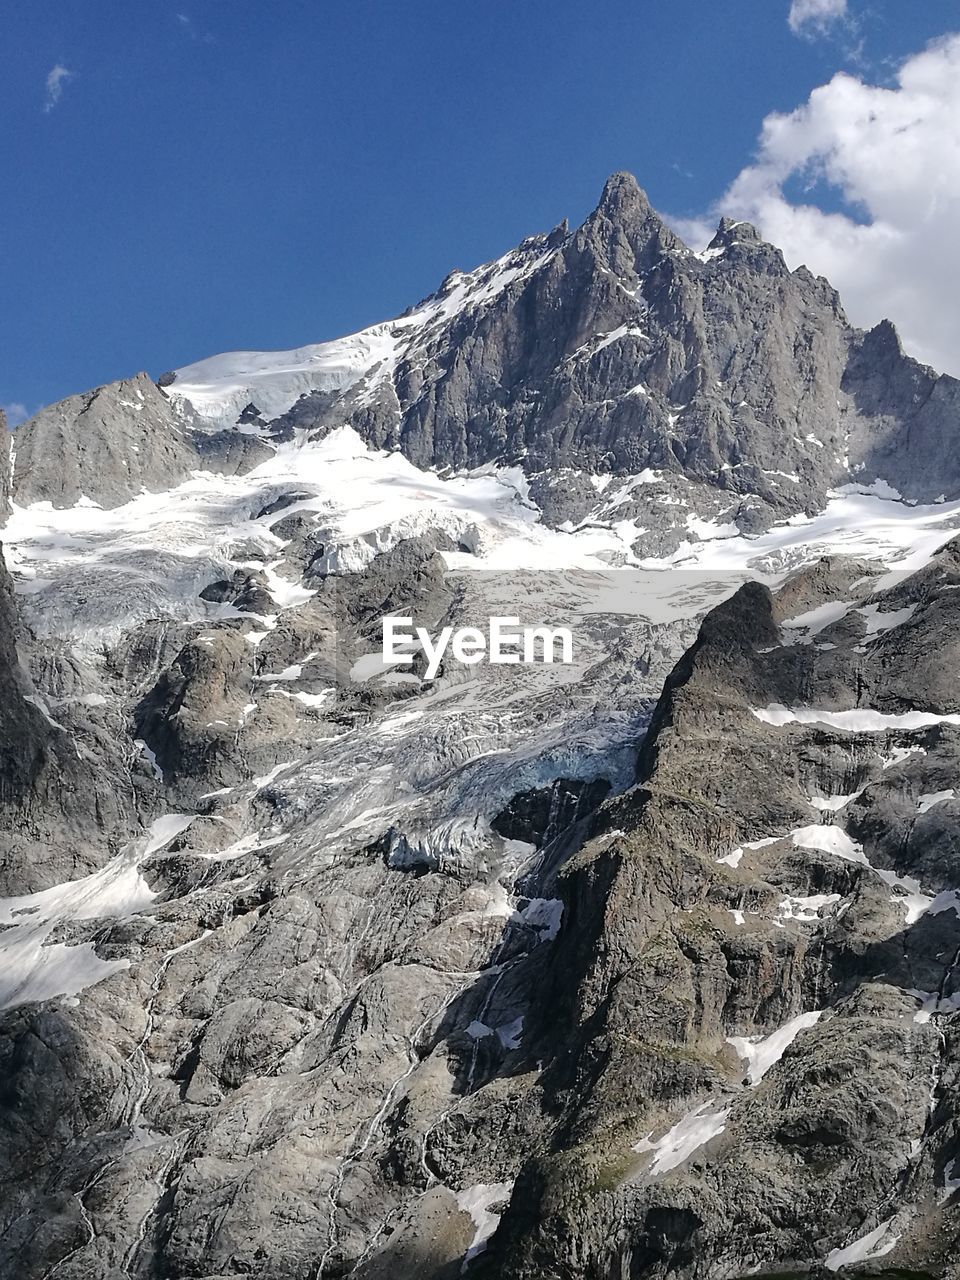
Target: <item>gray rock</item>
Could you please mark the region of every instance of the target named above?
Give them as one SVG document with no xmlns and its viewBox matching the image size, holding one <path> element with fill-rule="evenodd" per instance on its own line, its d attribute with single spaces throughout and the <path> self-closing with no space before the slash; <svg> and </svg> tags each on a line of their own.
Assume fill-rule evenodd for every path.
<svg viewBox="0 0 960 1280">
<path fill-rule="evenodd" d="M 16 455 L 11 494 L 20 505 L 49 500 L 55 507 L 72 506 L 83 497 L 107 508 L 119 506 L 146 490 L 154 493 L 174 487 L 197 468 L 231 475 L 248 469 L 269 456 L 270 449 L 253 436 L 234 433 L 213 433 L 195 430 L 192 420 L 143 372 L 134 377 L 70 398 L 43 410 L 15 431 Z"/>
<path fill-rule="evenodd" d="M 435 629 L 536 600 L 536 575 L 517 570 L 505 602 L 488 575 L 449 572 L 444 556 L 464 550 L 439 530 L 363 548 L 361 571 L 345 572 L 312 483 L 278 481 L 238 503 L 245 534 L 199 557 L 134 549 L 117 578 L 117 555 L 20 596 L 0 571 L 0 977 L 60 962 L 69 978 L 95 967 L 75 997 L 14 988 L 0 1016 L 0 1273 L 24 1280 L 147 1280 L 154 1277 L 399 1280 L 586 1280 L 824 1275 L 827 1257 L 892 1221 L 887 1253 L 864 1262 L 865 1274 L 958 1276 L 958 927 L 960 739 L 957 670 L 960 543 L 877 588 L 878 565 L 830 558 L 793 574 L 776 592 L 750 582 L 705 617 L 636 620 L 565 681 L 540 685 L 455 671 L 360 674 L 385 612 L 409 613 Z M 828 486 L 884 477 L 912 501 L 957 493 L 952 435 L 958 386 L 905 358 L 889 325 L 862 335 L 848 326 L 833 291 L 739 223 L 723 222 L 708 254 L 689 254 L 627 175 L 615 175 L 584 227 L 532 238 L 507 257 L 518 274 L 492 300 L 434 321 L 402 351 L 389 381 L 308 396 L 273 424 L 246 405 L 242 432 L 211 432 L 143 376 L 49 408 L 18 432 L 14 498 L 69 506 L 82 494 L 106 507 L 177 485 L 197 467 L 243 472 L 285 438 L 351 424 L 371 442 L 438 469 L 520 462 L 550 523 L 635 520 L 642 554 L 667 557 L 707 519 L 753 534 L 794 513 L 821 509 Z M 933 724 L 847 729 L 810 717 L 778 725 L 753 713 L 768 707 L 927 713 Z M 137 583 L 137 604 L 91 641 L 88 625 L 122 583 Z M 307 589 L 281 609 L 273 572 Z M 172 611 L 162 587 L 174 573 L 183 600 Z M 801 617 L 831 605 L 817 633 Z M 575 578 L 555 586 L 582 605 Z"/>
<path fill-rule="evenodd" d="M 413 336 L 387 384 L 306 398 L 281 421 L 323 432 L 345 420 L 377 447 L 398 448 L 420 466 L 470 467 L 493 461 L 522 464 L 550 523 L 579 522 L 594 508 L 585 474 L 630 475 L 652 467 L 727 491 L 735 518 L 747 532 L 767 526 L 773 518 L 822 507 L 827 489 L 845 483 L 895 482 L 904 497 L 918 502 L 956 496 L 960 479 L 951 442 L 960 396 L 960 384 L 905 356 L 889 321 L 864 334 L 850 326 L 829 283 L 802 267 L 790 273 L 777 249 L 763 241 L 753 227 L 724 219 L 706 254 L 692 254 L 658 217 L 630 174 L 614 175 L 597 208 L 578 230 L 533 238 L 515 251 L 520 274 L 491 300 Z"/>
</svg>

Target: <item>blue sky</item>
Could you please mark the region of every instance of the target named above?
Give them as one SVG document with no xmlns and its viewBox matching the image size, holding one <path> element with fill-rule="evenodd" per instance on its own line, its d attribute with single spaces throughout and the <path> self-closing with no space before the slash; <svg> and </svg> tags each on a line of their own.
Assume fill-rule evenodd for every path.
<svg viewBox="0 0 960 1280">
<path fill-rule="evenodd" d="M 660 209 L 691 220 L 710 210 L 752 159 L 765 116 L 797 107 L 840 69 L 880 86 L 932 38 L 960 28 L 958 0 L 861 4 L 850 0 L 802 0 L 847 15 L 820 30 L 811 22 L 798 36 L 788 25 L 789 0 L 670 0 L 600 0 L 590 7 L 571 0 L 444 0 L 276 0 L 31 0 L 2 16 L 4 78 L 0 87 L 0 152 L 6 197 L 0 206 L 0 403 L 36 408 L 62 396 L 145 368 L 154 374 L 228 348 L 284 348 L 332 337 L 394 314 L 433 289 L 448 271 L 494 257 L 527 234 L 586 216 L 611 170 L 631 169 Z M 815 196 L 828 210 L 840 203 L 827 187 Z"/>
</svg>

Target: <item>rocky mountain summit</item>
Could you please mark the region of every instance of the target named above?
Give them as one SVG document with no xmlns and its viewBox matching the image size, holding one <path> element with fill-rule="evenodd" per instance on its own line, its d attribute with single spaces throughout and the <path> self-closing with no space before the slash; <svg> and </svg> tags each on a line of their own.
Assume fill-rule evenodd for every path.
<svg viewBox="0 0 960 1280">
<path fill-rule="evenodd" d="M 722 517 L 749 534 L 788 514 L 821 508 L 830 487 L 897 475 L 903 496 L 922 502 L 957 494 L 960 472 L 951 443 L 960 404 L 960 384 L 905 357 L 893 326 L 885 321 L 867 334 L 849 326 L 835 290 L 804 268 L 790 273 L 779 250 L 764 242 L 751 225 L 724 220 L 706 251 L 692 253 L 656 214 L 631 175 L 618 174 L 609 179 L 597 208 L 579 229 L 534 238 L 497 262 L 470 274 L 452 274 L 437 294 L 397 321 L 368 332 L 378 339 L 339 389 L 301 392 L 280 419 L 317 432 L 347 422 L 374 446 L 402 450 L 416 465 L 462 468 L 497 462 L 522 465 L 550 519 L 579 521 L 597 505 L 586 475 L 632 476 L 650 467 L 720 491 Z M 175 375 L 167 390 L 207 409 L 233 408 L 216 383 L 221 372 L 211 360 Z M 297 385 L 287 371 L 245 386 L 246 414 L 259 413 L 257 395 L 296 397 Z M 317 348 L 303 367 L 331 359 Z"/>
<path fill-rule="evenodd" d="M 960 766 L 958 385 L 905 357 L 891 325 L 854 331 L 828 283 L 785 263 L 748 225 L 725 222 L 699 255 L 679 242 L 628 175 L 614 175 L 584 226 L 533 237 L 495 263 L 453 276 L 404 316 L 339 341 L 282 353 L 230 353 L 152 381 L 144 374 L 49 407 L 16 431 L 0 469 L 0 1080 L 0 1276 L 28 1280 L 455 1280 L 735 1280 L 746 1276 L 960 1278 Z M 411 617 L 431 635 L 503 617 L 573 632 L 572 662 L 469 666 L 446 654 L 433 680 L 416 646 L 397 664 L 380 653 L 384 616 Z"/>
</svg>

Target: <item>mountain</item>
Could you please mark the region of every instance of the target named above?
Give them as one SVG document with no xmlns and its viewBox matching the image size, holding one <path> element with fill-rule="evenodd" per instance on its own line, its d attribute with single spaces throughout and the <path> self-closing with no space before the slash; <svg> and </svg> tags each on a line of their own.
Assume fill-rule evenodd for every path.
<svg viewBox="0 0 960 1280">
<path fill-rule="evenodd" d="M 290 352 L 222 354 L 153 380 L 143 374 L 52 405 L 16 431 L 0 473 L 3 551 L 0 603 L 0 1275 L 26 1280 L 214 1280 L 243 1275 L 269 1280 L 550 1280 L 858 1275 L 960 1278 L 960 970 L 960 687 L 956 675 L 960 566 L 959 384 L 906 357 L 890 323 L 857 332 L 826 281 L 795 270 L 747 224 L 723 222 L 708 250 L 693 254 L 658 217 L 630 175 L 617 174 L 581 228 L 560 227 L 469 273 L 457 272 L 405 315 L 351 337 Z M 447 648 L 430 679 L 424 647 L 448 628 L 485 629 L 493 616 L 572 632 L 571 662 L 475 665 Z M 410 617 L 426 634 L 394 664 L 381 655 L 383 618 Z"/>
<path fill-rule="evenodd" d="M 374 447 L 400 450 L 418 466 L 468 468 L 490 463 L 520 464 L 558 521 L 588 516 L 597 497 L 581 473 L 623 476 L 654 468 L 718 490 L 723 515 L 746 533 L 768 526 L 776 518 L 822 506 L 829 487 L 897 478 L 904 497 L 922 502 L 957 493 L 960 471 L 950 446 L 960 405 L 960 381 L 936 374 L 904 355 L 893 327 L 886 321 L 867 334 L 851 328 L 829 283 L 804 269 L 790 273 L 779 250 L 763 242 L 752 225 L 723 221 L 707 251 L 692 254 L 658 217 L 630 174 L 611 177 L 595 212 L 572 234 L 561 227 L 476 272 L 451 274 L 438 293 L 394 322 L 334 343 L 268 356 L 243 353 L 201 362 L 173 375 L 167 389 L 177 398 L 231 426 L 240 410 L 320 432 L 346 422 Z"/>
<path fill-rule="evenodd" d="M 510 1277 L 579 1274 L 696 1275 L 800 1274 L 817 1264 L 864 1274 L 956 1275 L 960 1228 L 952 1201 L 958 1135 L 956 1042 L 950 1028 L 958 997 L 955 787 L 960 699 L 953 679 L 960 546 L 954 541 L 917 574 L 864 596 L 822 565 L 795 576 L 778 598 L 750 583 L 706 618 L 697 641 L 673 671 L 654 712 L 633 789 L 600 809 L 588 838 L 557 874 L 555 888 L 573 930 L 564 931 L 527 1035 L 554 1050 L 537 1086 L 561 1136 L 523 1165 L 483 1274 Z"/>
</svg>

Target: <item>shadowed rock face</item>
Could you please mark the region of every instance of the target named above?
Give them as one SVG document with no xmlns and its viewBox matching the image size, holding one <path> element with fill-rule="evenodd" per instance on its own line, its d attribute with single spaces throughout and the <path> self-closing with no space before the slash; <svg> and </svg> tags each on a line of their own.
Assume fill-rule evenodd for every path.
<svg viewBox="0 0 960 1280">
<path fill-rule="evenodd" d="M 12 441 L 5 413 L 0 409 L 0 518 L 6 520 L 10 513 L 9 496 L 11 477 L 11 469 L 10 460 Z"/>
<path fill-rule="evenodd" d="M 776 581 L 710 584 L 708 574 L 661 574 L 673 591 L 617 631 L 602 558 L 581 580 L 532 570 L 477 572 L 492 525 L 535 563 L 546 522 L 635 520 L 645 553 L 665 556 L 718 516 L 750 533 L 825 501 L 830 486 L 882 477 L 912 501 L 957 495 L 957 383 L 907 360 L 890 325 L 852 331 L 829 285 L 785 263 L 748 225 L 724 221 L 707 252 L 692 255 L 651 209 L 632 177 L 615 174 L 585 225 L 523 242 L 498 293 L 481 270 L 469 306 L 432 309 L 396 356 L 345 391 L 313 390 L 274 422 L 244 403 L 238 430 L 216 429 L 143 375 L 52 406 L 17 431 L 13 489 L 0 465 L 0 510 L 15 500 L 7 568 L 0 568 L 0 1276 L 26 1280 L 344 1280 L 707 1280 L 840 1274 L 960 1280 L 960 543 L 947 543 L 958 516 L 891 503 L 880 519 L 920 521 L 922 540 L 909 575 L 877 560 L 814 554 L 785 537 Z M 544 579 L 582 625 L 586 657 L 555 683 L 447 664 L 427 683 L 422 659 L 370 675 L 384 613 L 414 617 L 432 633 L 543 605 Z M 497 473 L 451 480 L 452 511 L 429 505 L 444 479 L 362 450 L 346 471 L 308 446 L 341 426 L 437 470 L 520 462 L 530 486 Z M 30 502 L 73 507 L 82 497 L 114 511 L 108 519 L 77 506 L 60 524 Z M 326 467 L 357 487 L 344 517 Z M 436 297 L 450 301 L 463 283 L 455 273 Z"/>
<path fill-rule="evenodd" d="M 86 673 L 69 653 L 46 653 L 36 664 L 43 669 L 48 695 L 40 694 L 31 677 L 32 636 L 20 624 L 13 584 L 0 548 L 0 893 L 15 895 L 71 878 L 98 863 L 97 846 L 114 849 L 117 835 L 133 818 L 133 790 L 123 757 L 117 756 L 106 726 L 96 724 L 96 709 L 85 707 L 82 698 L 65 697 L 62 705 L 48 694 L 54 689 L 64 693 L 82 685 Z"/>
<path fill-rule="evenodd" d="M 480 1277 L 748 1275 L 777 1263 L 779 1274 L 800 1275 L 829 1254 L 828 1240 L 849 1244 L 876 1231 L 892 1270 L 869 1274 L 958 1275 L 960 1221 L 942 1173 L 960 1155 L 960 1118 L 955 1091 L 960 1065 L 956 1036 L 937 1029 L 923 1009 L 952 1008 L 958 990 L 960 839 L 955 788 L 960 747 L 955 659 L 960 549 L 955 541 L 924 570 L 870 601 L 892 624 L 865 644 L 867 614 L 850 613 L 809 640 L 783 627 L 802 598 L 812 608 L 849 596 L 849 584 L 819 566 L 794 578 L 782 602 L 761 587 L 746 586 L 705 620 L 697 642 L 668 679 L 641 753 L 636 790 L 603 806 L 590 838 L 558 875 L 565 922 L 541 997 L 537 1045 L 550 1043 L 556 1055 L 538 1083 L 553 1136 L 525 1166 Z M 668 1177 L 649 1144 L 691 1115 L 723 1115 Z M 817 1013 L 758 1082 L 736 1037 L 762 1039 L 811 1011 Z M 907 708 L 925 711 L 934 723 L 910 733 L 896 727 Z M 783 726 L 756 716 L 775 707 L 794 709 Z M 817 710 L 845 713 L 850 727 L 816 721 Z M 864 708 L 883 712 L 887 721 L 857 721 Z"/>
</svg>

